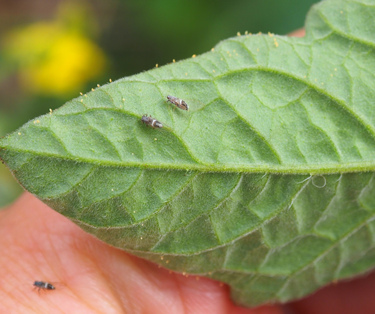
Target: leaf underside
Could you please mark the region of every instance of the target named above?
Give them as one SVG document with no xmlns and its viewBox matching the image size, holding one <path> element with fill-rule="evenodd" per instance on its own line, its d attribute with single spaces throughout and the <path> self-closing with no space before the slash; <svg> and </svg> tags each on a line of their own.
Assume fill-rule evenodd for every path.
<svg viewBox="0 0 375 314">
<path fill-rule="evenodd" d="M 372 0 L 327 0 L 313 7 L 307 18 L 305 39 L 271 35 L 247 35 L 229 39 L 220 43 L 209 53 L 113 82 L 69 102 L 59 109 L 29 122 L 15 132 L 0 140 L 0 156 L 23 187 L 97 237 L 110 244 L 179 272 L 206 276 L 229 283 L 234 301 L 245 306 L 253 306 L 268 302 L 282 302 L 301 297 L 332 281 L 366 272 L 375 266 L 375 102 L 375 6 Z M 139 122 L 143 114 L 149 114 L 163 123 L 164 129 L 153 129 Z M 167 94 L 186 100 L 191 110 L 183 111 L 166 102 Z"/>
</svg>

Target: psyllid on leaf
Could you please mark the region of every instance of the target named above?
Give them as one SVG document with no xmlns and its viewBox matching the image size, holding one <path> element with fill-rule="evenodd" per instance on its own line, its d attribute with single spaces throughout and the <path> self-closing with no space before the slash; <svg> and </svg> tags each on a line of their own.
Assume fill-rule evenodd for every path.
<svg viewBox="0 0 375 314">
<path fill-rule="evenodd" d="M 189 110 L 188 104 L 183 100 L 173 96 L 168 95 L 167 98 L 168 102 L 169 102 L 175 105 L 179 108 L 185 110 Z"/>
<path fill-rule="evenodd" d="M 151 117 L 152 116 L 143 115 L 141 119 L 141 121 L 147 125 L 151 126 L 153 128 L 162 128 L 163 126 L 163 124 L 157 120 Z"/>
</svg>

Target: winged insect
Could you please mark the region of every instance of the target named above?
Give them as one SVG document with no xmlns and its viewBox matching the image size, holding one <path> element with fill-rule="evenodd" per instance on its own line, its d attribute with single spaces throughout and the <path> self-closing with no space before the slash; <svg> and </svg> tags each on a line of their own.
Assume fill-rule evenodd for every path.
<svg viewBox="0 0 375 314">
<path fill-rule="evenodd" d="M 62 288 L 64 285 L 63 283 L 55 282 L 57 283 L 52 283 L 41 281 L 34 281 L 33 285 L 35 290 L 35 288 L 38 289 L 38 294 L 40 291 L 41 290 L 53 290 Z"/>
<path fill-rule="evenodd" d="M 34 281 L 33 286 L 38 289 L 38 293 L 41 289 L 44 290 L 55 290 L 56 288 L 50 283 L 42 281 Z"/>
<path fill-rule="evenodd" d="M 163 126 L 163 124 L 157 120 L 151 117 L 152 116 L 143 115 L 141 119 L 142 122 L 147 125 L 151 126 L 153 128 L 162 128 Z"/>
<path fill-rule="evenodd" d="M 187 103 L 183 100 L 179 98 L 172 96 L 168 95 L 167 97 L 167 101 L 175 105 L 179 108 L 185 110 L 189 111 L 189 107 Z"/>
</svg>

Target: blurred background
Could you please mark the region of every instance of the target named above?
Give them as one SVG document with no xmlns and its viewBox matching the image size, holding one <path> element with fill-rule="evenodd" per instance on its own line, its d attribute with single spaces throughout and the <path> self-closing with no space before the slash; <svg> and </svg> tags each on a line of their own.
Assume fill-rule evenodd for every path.
<svg viewBox="0 0 375 314">
<path fill-rule="evenodd" d="M 186 58 L 206 52 L 221 40 L 235 36 L 239 32 L 286 34 L 303 26 L 307 11 L 317 0 L 176 0 L 14 0 L 0 0 L 0 137 L 16 129 L 29 120 L 59 107 L 72 98 L 96 85 L 108 82 L 109 78 L 113 80 L 153 68 L 157 64 L 161 65 Z M 8 169 L 0 163 L 0 207 L 10 203 L 23 191 L 11 175 Z"/>
</svg>

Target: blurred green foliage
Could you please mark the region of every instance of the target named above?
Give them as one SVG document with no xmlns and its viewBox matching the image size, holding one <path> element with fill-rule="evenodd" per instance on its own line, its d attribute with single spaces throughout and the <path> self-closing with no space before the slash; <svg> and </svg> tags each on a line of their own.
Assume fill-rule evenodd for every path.
<svg viewBox="0 0 375 314">
<path fill-rule="evenodd" d="M 302 27 L 308 8 L 318 0 L 239 0 L 235 1 L 215 0 L 156 0 L 152 1 L 140 0 L 129 0 L 53 1 L 43 6 L 41 0 L 0 1 L 0 137 L 16 129 L 29 120 L 58 107 L 70 99 L 98 84 L 106 83 L 109 78 L 116 79 L 150 69 L 157 64 L 161 65 L 208 51 L 221 40 L 246 31 L 253 33 L 266 32 L 285 34 Z M 4 206 L 12 201 L 21 193 L 21 189 L 4 165 L 0 165 L 0 206 Z"/>
</svg>

